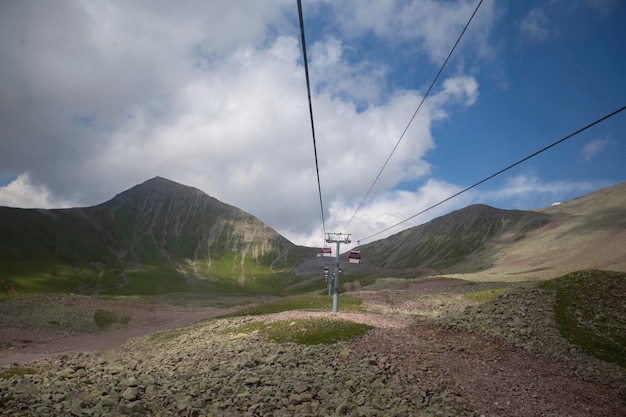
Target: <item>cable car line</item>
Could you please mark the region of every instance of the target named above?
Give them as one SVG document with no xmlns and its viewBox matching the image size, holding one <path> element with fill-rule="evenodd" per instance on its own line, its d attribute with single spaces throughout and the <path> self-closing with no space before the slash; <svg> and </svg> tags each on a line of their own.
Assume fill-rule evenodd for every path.
<svg viewBox="0 0 626 417">
<path fill-rule="evenodd" d="M 491 179 L 534 157 L 547 150 L 571 138 L 601 122 L 621 112 L 626 109 L 626 105 L 596 120 L 543 148 L 520 160 L 473 184 L 462 190 L 439 202 L 403 220 L 378 232 L 361 239 L 358 241 L 368 240 L 412 219 L 442 204 Z"/>
<path fill-rule="evenodd" d="M 424 103 L 451 57 L 481 5 L 484 0 L 480 0 L 455 43 L 426 92 L 402 133 L 396 143 L 387 159 L 380 170 L 357 208 L 344 228 L 344 229 L 348 229 L 348 227 L 358 212 L 361 208 L 386 167 L 419 111 Z"/>
<path fill-rule="evenodd" d="M 324 212 L 319 171 L 314 123 L 313 110 L 312 106 L 310 82 L 309 78 L 308 63 L 305 38 L 304 26 L 301 0 L 297 0 L 300 30 L 305 74 L 308 98 L 309 110 L 311 125 L 312 136 L 315 161 L 316 172 L 321 214 L 324 237 L 326 234 Z"/>
</svg>

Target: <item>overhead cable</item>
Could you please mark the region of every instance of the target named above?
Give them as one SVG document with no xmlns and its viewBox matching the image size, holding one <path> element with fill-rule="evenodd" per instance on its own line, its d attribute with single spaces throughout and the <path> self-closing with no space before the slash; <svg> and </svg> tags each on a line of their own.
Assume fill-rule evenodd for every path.
<svg viewBox="0 0 626 417">
<path fill-rule="evenodd" d="M 526 157 L 508 166 L 485 178 L 456 193 L 445 199 L 399 222 L 367 237 L 359 239 L 361 241 L 368 240 L 402 224 L 438 206 L 495 177 L 530 159 L 551 148 L 573 137 L 599 123 L 617 114 L 626 109 L 626 105 L 600 118 L 589 124 L 541 149 Z"/>
<path fill-rule="evenodd" d="M 297 0 L 298 11 L 300 28 L 301 40 L 307 89 L 309 109 L 314 152 L 319 198 L 322 222 L 324 237 L 326 234 L 324 213 L 320 178 L 315 135 L 314 122 L 309 75 L 308 66 L 308 61 L 306 51 L 306 47 L 304 26 L 302 9 L 301 0 Z"/>
<path fill-rule="evenodd" d="M 358 212 L 361 208 L 386 167 L 392 156 L 396 150 L 422 106 L 441 74 L 466 31 L 481 5 L 484 0 L 480 0 L 455 43 L 426 92 L 402 133 L 396 143 L 390 154 L 375 178 L 361 202 L 344 228 L 346 230 Z"/>
</svg>

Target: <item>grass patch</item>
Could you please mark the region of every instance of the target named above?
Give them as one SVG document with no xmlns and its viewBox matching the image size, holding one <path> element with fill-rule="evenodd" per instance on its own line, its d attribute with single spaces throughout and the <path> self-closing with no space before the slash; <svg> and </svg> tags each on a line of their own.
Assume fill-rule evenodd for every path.
<svg viewBox="0 0 626 417">
<path fill-rule="evenodd" d="M 90 297 L 105 300 L 117 301 L 124 300 L 129 300 L 141 303 L 148 304 L 158 304 L 158 302 L 154 296 L 134 295 L 125 295 L 103 294 L 96 294 L 94 295 L 90 295 Z"/>
<path fill-rule="evenodd" d="M 93 317 L 94 321 L 100 330 L 102 331 L 114 328 L 126 327 L 131 320 L 128 316 L 105 310 L 95 310 Z"/>
<path fill-rule="evenodd" d="M 162 331 L 154 333 L 149 336 L 148 341 L 152 343 L 163 343 L 168 342 L 177 338 L 184 333 L 188 331 L 188 329 L 184 328 Z"/>
<path fill-rule="evenodd" d="M 556 300 L 554 307 L 557 322 L 562 336 L 571 342 L 579 346 L 589 354 L 605 361 L 616 363 L 626 368 L 626 273 L 610 271 L 591 270 L 575 272 L 540 284 L 541 288 L 555 291 Z"/>
<path fill-rule="evenodd" d="M 35 369 L 21 366 L 17 364 L 14 364 L 8 367 L 0 367 L 0 379 L 7 379 L 11 378 L 15 376 L 19 376 L 31 374 L 36 374 L 37 372 Z"/>
<path fill-rule="evenodd" d="M 286 311 L 298 310 L 311 311 L 330 311 L 332 308 L 332 296 L 324 295 L 296 295 L 273 300 L 247 308 L 245 308 L 228 316 L 237 316 L 256 315 L 271 314 Z M 362 299 L 357 297 L 342 295 L 339 299 L 339 309 L 342 311 L 363 311 L 362 303 Z"/>
<path fill-rule="evenodd" d="M 324 318 L 315 318 L 313 319 L 285 320 L 267 323 L 263 322 L 251 323 L 240 326 L 231 331 L 235 333 L 248 333 L 259 332 L 265 336 L 269 340 L 279 343 L 293 343 L 309 345 L 324 344 L 332 344 L 343 341 L 347 341 L 355 337 L 361 336 L 374 327 L 368 325 L 346 321 L 335 320 Z"/>
<path fill-rule="evenodd" d="M 495 288 L 497 289 L 492 289 L 480 291 L 473 292 L 465 294 L 465 297 L 470 300 L 480 303 L 483 303 L 492 300 L 505 293 L 508 290 L 504 288 Z"/>
</svg>

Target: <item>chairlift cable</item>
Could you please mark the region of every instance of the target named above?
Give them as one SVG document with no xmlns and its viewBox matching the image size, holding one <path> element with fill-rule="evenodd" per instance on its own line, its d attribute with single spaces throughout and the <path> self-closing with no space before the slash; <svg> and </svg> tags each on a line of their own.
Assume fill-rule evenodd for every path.
<svg viewBox="0 0 626 417">
<path fill-rule="evenodd" d="M 481 5 L 484 0 L 480 0 L 474 11 L 470 17 L 447 57 L 441 66 L 415 111 L 409 121 L 382 167 L 357 208 L 344 228 L 344 229 L 348 229 L 348 227 L 358 212 L 361 208 L 386 167 L 409 128 L 426 99 L 429 95 L 434 86 L 461 40 Z"/>
<path fill-rule="evenodd" d="M 316 141 L 314 125 L 314 120 L 312 104 L 310 83 L 308 67 L 308 61 L 306 51 L 306 47 L 304 27 L 302 8 L 301 0 L 297 0 L 300 29 L 304 66 L 307 90 L 309 110 L 311 125 L 312 136 L 316 170 L 318 190 L 320 205 L 322 223 L 324 235 L 326 235 L 324 212 L 320 178 L 319 172 L 319 168 L 316 145 Z"/>
<path fill-rule="evenodd" d="M 594 121 L 545 147 L 506 167 L 475 183 L 460 191 L 437 203 L 405 219 L 376 233 L 360 239 L 359 241 L 368 240 L 408 221 L 438 206 L 495 177 L 530 159 L 551 148 L 567 140 L 617 114 L 626 109 L 626 105 Z"/>
</svg>

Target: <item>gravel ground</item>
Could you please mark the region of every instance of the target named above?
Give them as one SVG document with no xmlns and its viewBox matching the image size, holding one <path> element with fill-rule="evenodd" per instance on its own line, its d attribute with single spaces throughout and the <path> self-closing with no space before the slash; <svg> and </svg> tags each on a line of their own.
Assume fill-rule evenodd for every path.
<svg viewBox="0 0 626 417">
<path fill-rule="evenodd" d="M 399 293 L 394 289 L 360 294 L 373 306 L 386 305 L 390 311 L 410 311 L 418 316 L 411 326 L 395 329 L 376 329 L 353 343 L 351 347 L 359 357 L 375 357 L 382 368 L 390 374 L 399 376 L 402 384 L 412 390 L 411 399 L 423 408 L 420 415 L 505 416 L 626 416 L 626 370 L 615 364 L 605 362 L 589 356 L 560 336 L 552 309 L 554 293 L 526 285 L 511 289 L 496 299 L 480 304 L 468 300 L 463 293 L 494 288 L 493 283 L 477 286 L 452 287 L 440 290 L 422 290 L 417 293 Z M 393 299 L 395 303 L 387 304 L 380 300 Z"/>
<path fill-rule="evenodd" d="M 115 349 L 97 352 L 67 354 L 28 364 L 34 373 L 0 377 L 0 411 L 5 415 L 93 416 L 144 415 L 219 416 L 520 416 L 626 416 L 626 373 L 623 368 L 590 357 L 560 337 L 552 313 L 553 294 L 530 285 L 493 283 L 473 285 L 457 280 L 423 280 L 419 282 L 389 282 L 378 290 L 353 293 L 365 299 L 366 313 L 288 312 L 253 318 L 215 319 L 175 330 L 136 338 Z M 376 327 L 361 338 L 332 345 L 307 346 L 271 343 L 258 334 L 242 334 L 233 329 L 252 320 L 276 320 L 323 316 L 366 323 Z M 468 299 L 466 293 L 507 286 L 507 293 L 482 305 Z"/>
<path fill-rule="evenodd" d="M 362 416 L 415 415 L 416 406 L 404 397 L 401 385 L 397 384 L 372 361 L 356 358 L 345 344 L 306 346 L 293 344 L 279 345 L 266 342 L 257 334 L 247 335 L 223 331 L 249 320 L 218 320 L 167 333 L 162 333 L 133 340 L 117 351 L 104 354 L 73 354 L 34 364 L 37 373 L 3 380 L 0 385 L 4 398 L 6 415 L 39 415 L 56 416 L 75 415 L 98 416 L 131 415 L 256 416 L 357 415 Z"/>
</svg>

